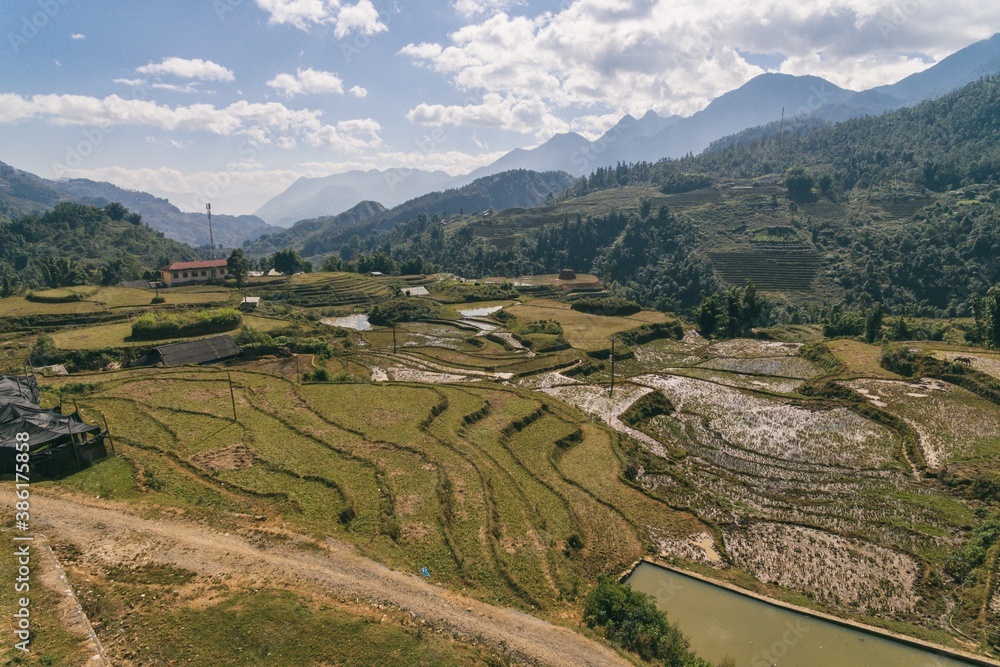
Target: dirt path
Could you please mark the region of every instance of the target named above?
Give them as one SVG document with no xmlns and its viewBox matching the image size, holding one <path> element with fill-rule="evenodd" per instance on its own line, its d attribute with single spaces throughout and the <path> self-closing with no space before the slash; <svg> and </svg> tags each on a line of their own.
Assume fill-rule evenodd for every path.
<svg viewBox="0 0 1000 667">
<path fill-rule="evenodd" d="M 357 554 L 352 546 L 330 539 L 327 543 L 327 553 L 313 553 L 287 546 L 255 546 L 243 538 L 172 520 L 147 520 L 128 513 L 125 507 L 109 503 L 93 504 L 78 497 L 67 498 L 37 493 L 32 498 L 32 514 L 36 524 L 52 538 L 73 542 L 87 555 L 118 564 L 156 561 L 183 567 L 206 576 L 256 580 L 266 585 L 323 590 L 342 598 L 357 598 L 397 606 L 434 625 L 472 641 L 478 638 L 494 647 L 504 645 L 518 658 L 541 665 L 610 666 L 631 664 L 614 652 L 574 632 L 513 609 L 496 607 L 440 588 L 416 576 L 396 571 Z M 5 492 L 4 502 L 12 501 Z"/>
</svg>

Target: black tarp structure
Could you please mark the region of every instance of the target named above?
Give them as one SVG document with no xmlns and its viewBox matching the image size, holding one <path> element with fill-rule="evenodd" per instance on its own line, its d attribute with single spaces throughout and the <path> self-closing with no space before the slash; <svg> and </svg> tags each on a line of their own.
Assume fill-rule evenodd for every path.
<svg viewBox="0 0 1000 667">
<path fill-rule="evenodd" d="M 134 365 L 145 365 L 177 366 L 192 364 L 211 364 L 240 355 L 242 351 L 230 335 L 212 337 L 163 345 L 154 348 L 143 358 Z"/>
<path fill-rule="evenodd" d="M 58 477 L 88 466 L 108 454 L 104 444 L 105 436 L 97 426 L 84 423 L 78 413 L 64 415 L 57 411 L 45 410 L 38 406 L 38 388 L 33 378 L 20 378 L 0 375 L 0 474 L 12 475 L 16 471 L 17 433 L 27 433 L 31 477 Z"/>
<path fill-rule="evenodd" d="M 0 375 L 0 405 L 7 403 L 14 402 L 27 405 L 37 405 L 40 397 L 39 389 L 34 377 L 28 376 L 22 376 Z"/>
</svg>

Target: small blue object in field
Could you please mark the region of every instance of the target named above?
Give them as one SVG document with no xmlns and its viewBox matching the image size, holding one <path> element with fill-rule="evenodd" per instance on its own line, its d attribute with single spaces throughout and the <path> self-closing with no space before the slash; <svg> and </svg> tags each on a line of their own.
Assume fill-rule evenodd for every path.
<svg viewBox="0 0 1000 667">
<path fill-rule="evenodd" d="M 431 576 L 427 567 L 422 567 L 421 571 L 424 576 L 429 578 Z"/>
</svg>

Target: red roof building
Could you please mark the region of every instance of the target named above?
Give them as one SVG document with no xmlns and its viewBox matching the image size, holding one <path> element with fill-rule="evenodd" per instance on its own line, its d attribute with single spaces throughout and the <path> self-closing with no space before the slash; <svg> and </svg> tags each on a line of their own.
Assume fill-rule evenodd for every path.
<svg viewBox="0 0 1000 667">
<path fill-rule="evenodd" d="M 163 281 L 169 286 L 211 281 L 225 278 L 227 274 L 227 260 L 223 259 L 186 262 L 176 262 L 159 269 Z"/>
</svg>

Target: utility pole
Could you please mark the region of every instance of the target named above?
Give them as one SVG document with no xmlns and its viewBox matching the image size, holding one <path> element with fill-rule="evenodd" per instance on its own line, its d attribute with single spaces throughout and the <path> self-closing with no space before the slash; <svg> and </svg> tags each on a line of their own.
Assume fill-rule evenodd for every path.
<svg viewBox="0 0 1000 667">
<path fill-rule="evenodd" d="M 238 420 L 236 410 L 235 396 L 231 377 L 231 373 L 227 373 L 231 397 L 233 413 L 233 422 L 237 424 Z"/>
<path fill-rule="evenodd" d="M 214 237 L 212 227 L 212 223 L 211 204 L 206 202 L 206 207 L 208 218 L 209 229 L 210 235 L 211 255 L 210 259 L 215 259 L 215 252 Z"/>
<path fill-rule="evenodd" d="M 615 374 L 615 339 L 611 336 L 611 352 L 610 356 L 611 368 L 611 380 L 609 394 L 609 398 L 613 397 L 614 382 Z"/>
</svg>

